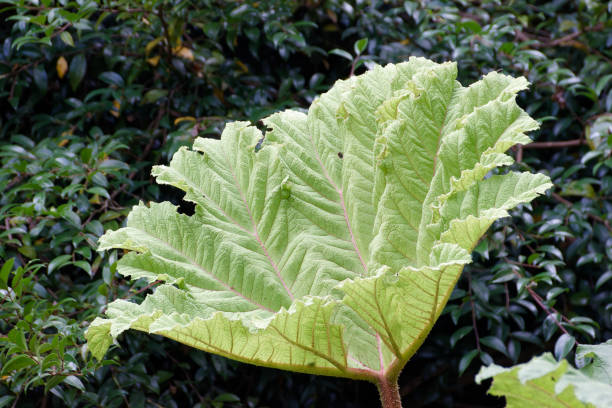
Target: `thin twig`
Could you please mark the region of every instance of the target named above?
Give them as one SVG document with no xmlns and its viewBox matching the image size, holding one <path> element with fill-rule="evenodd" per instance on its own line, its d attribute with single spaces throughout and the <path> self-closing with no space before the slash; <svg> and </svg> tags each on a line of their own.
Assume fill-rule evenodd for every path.
<svg viewBox="0 0 612 408">
<path fill-rule="evenodd" d="M 555 309 L 544 304 L 543 299 L 527 284 L 526 289 L 530 295 L 535 301 L 545 312 L 549 316 L 553 316 L 555 323 L 559 328 L 562 331 L 566 334 L 570 335 L 569 333 L 555 317 L 551 310 L 552 309 L 553 311 L 561 316 L 562 320 L 564 320 L 571 325 L 573 325 L 569 320 Z M 514 261 L 507 258 L 504 258 L 506 262 L 517 265 L 521 266 L 525 266 L 536 267 L 535 265 L 523 264 L 519 262 Z M 514 274 L 520 278 L 525 278 L 518 270 L 513 270 Z M 577 340 L 575 344 L 579 344 Z"/>
<path fill-rule="evenodd" d="M 357 57 L 353 59 L 351 66 L 350 73 L 349 72 L 349 77 L 352 77 L 354 75 L 355 71 L 355 69 L 356 65 L 360 58 L 360 56 L 357 56 Z"/>
<path fill-rule="evenodd" d="M 17 404 L 17 402 L 18 402 L 21 395 L 21 391 L 20 390 L 17 394 L 17 395 L 11 407 L 12 408 L 16 408 Z"/>
<path fill-rule="evenodd" d="M 586 212 L 587 217 L 593 220 L 602 224 L 608 231 L 612 233 L 612 226 L 609 221 L 604 219 L 597 215 L 593 214 L 589 212 Z M 552 197 L 557 201 L 569 208 L 573 206 L 573 203 L 556 193 L 552 193 Z"/>
<path fill-rule="evenodd" d="M 68 22 L 70 23 L 67 23 L 61 27 L 50 36 L 50 39 L 55 37 L 65 31 L 70 27 L 72 26 L 72 23 Z"/>
<path fill-rule="evenodd" d="M 130 298 L 143 292 L 158 284 L 164 282 L 160 280 L 155 280 L 146 286 L 135 292 L 128 294 L 129 295 L 123 297 L 123 299 L 130 299 Z"/>
<path fill-rule="evenodd" d="M 516 148 L 516 161 L 517 163 L 521 163 L 523 159 L 523 145 L 518 144 Z"/>
<path fill-rule="evenodd" d="M 124 391 L 120 384 L 115 375 L 115 367 L 110 366 L 111 371 L 111 375 L 113 379 L 113 380 L 118 388 L 121 395 L 124 401 L 126 407 L 130 407 L 129 401 L 125 395 Z"/>
<path fill-rule="evenodd" d="M 515 261 L 508 259 L 506 259 L 507 262 L 512 264 L 528 268 L 541 269 L 541 266 L 532 264 L 523 263 Z"/>
<path fill-rule="evenodd" d="M 566 335 L 571 336 L 569 333 L 563 326 L 556 318 L 549 308 L 549 307 L 545 305 L 542 299 L 532 288 L 528 287 L 527 286 L 527 291 L 529 292 L 531 296 L 541 308 L 545 311 L 548 316 L 552 316 L 555 323 L 563 333 L 568 334 Z M 577 345 L 581 345 L 580 344 L 577 340 L 576 343 Z"/>
<path fill-rule="evenodd" d="M 535 142 L 522 146 L 522 149 L 539 149 L 562 148 L 575 146 L 579 146 L 587 143 L 583 138 L 579 139 L 575 139 L 567 141 L 561 141 L 539 142 Z"/>
</svg>

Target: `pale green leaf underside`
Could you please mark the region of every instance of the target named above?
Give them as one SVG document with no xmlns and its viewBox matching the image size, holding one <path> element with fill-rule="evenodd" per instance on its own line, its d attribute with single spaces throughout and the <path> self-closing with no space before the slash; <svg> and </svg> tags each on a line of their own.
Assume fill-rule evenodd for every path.
<svg viewBox="0 0 612 408">
<path fill-rule="evenodd" d="M 490 394 L 506 398 L 508 408 L 531 407 L 570 408 L 586 407 L 607 408 L 612 406 L 612 339 L 606 343 L 595 345 L 578 345 L 577 356 L 593 358 L 592 362 L 579 370 L 570 366 L 565 359 L 558 363 L 549 352 L 526 363 L 508 368 L 493 365 L 482 368 L 476 379 L 478 383 L 486 379 L 493 378 L 493 383 L 489 391 Z"/>
<path fill-rule="evenodd" d="M 411 58 L 408 62 L 376 68 L 363 75 L 340 81 L 313 103 L 307 114 L 289 110 L 265 118 L 266 136 L 247 122 L 228 123 L 220 140 L 196 139 L 192 150 L 179 149 L 168 166 L 156 166 L 152 171 L 158 183 L 172 185 L 185 191 L 185 199 L 196 204 L 194 216 L 182 215 L 169 203 L 137 205 L 129 215 L 126 228 L 106 233 L 100 240 L 100 249 L 121 248 L 131 251 L 119 261 L 119 272 L 130 277 L 166 281 L 140 304 L 120 300 L 109 305 L 106 319 L 96 318 L 86 333 L 91 352 L 101 358 L 115 337 L 129 328 L 159 334 L 198 348 L 245 362 L 303 372 L 369 379 L 402 367 L 423 341 L 442 310 L 475 244 L 494 221 L 518 204 L 530 201 L 551 186 L 547 176 L 515 172 L 484 178 L 492 169 L 513 163 L 504 152 L 514 144 L 531 142 L 524 133 L 537 128 L 537 123 L 515 104 L 515 94 L 528 86 L 524 78 L 516 79 L 493 72 L 466 89 L 457 82 L 455 63 L 438 64 L 422 58 Z"/>
</svg>

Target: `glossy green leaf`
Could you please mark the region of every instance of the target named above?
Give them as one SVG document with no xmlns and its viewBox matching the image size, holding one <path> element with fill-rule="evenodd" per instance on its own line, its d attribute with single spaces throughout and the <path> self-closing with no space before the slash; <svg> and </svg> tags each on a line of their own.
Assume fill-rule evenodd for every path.
<svg viewBox="0 0 612 408">
<path fill-rule="evenodd" d="M 473 330 L 473 326 L 466 326 L 457 330 L 451 335 L 450 340 L 450 344 L 451 348 L 455 348 L 454 347 L 459 340 L 460 340 L 466 335 Z"/>
<path fill-rule="evenodd" d="M 555 344 L 554 353 L 555 357 L 559 360 L 563 359 L 571 350 L 575 344 L 575 338 L 564 332 L 557 340 Z"/>
<path fill-rule="evenodd" d="M 353 56 L 345 50 L 339 49 L 338 50 L 337 48 L 330 51 L 329 50 L 329 54 L 331 54 L 339 56 L 348 60 L 351 61 L 353 60 Z"/>
<path fill-rule="evenodd" d="M 503 354 L 507 354 L 507 350 L 505 345 L 500 338 L 493 336 L 487 336 L 480 339 L 480 342 L 484 345 Z"/>
<path fill-rule="evenodd" d="M 71 259 L 71 255 L 64 254 L 66 255 L 60 255 L 55 258 L 50 262 L 48 266 L 47 273 L 51 273 L 55 270 L 60 268 L 68 263 Z"/>
<path fill-rule="evenodd" d="M 72 90 L 76 92 L 76 90 L 83 79 L 85 75 L 87 68 L 87 62 L 83 54 L 77 54 L 71 61 L 69 67 L 68 79 L 69 79 Z"/>
<path fill-rule="evenodd" d="M 16 370 L 20 370 L 37 364 L 37 362 L 30 357 L 26 355 L 17 355 L 9 360 L 2 368 L 2 375 L 6 375 Z"/>
<path fill-rule="evenodd" d="M 462 357 L 459 363 L 458 369 L 459 373 L 459 375 L 462 375 L 469 366 L 473 360 L 479 353 L 478 349 L 474 349 L 469 352 Z"/>
<path fill-rule="evenodd" d="M 34 67 L 32 71 L 34 82 L 38 88 L 43 94 L 47 92 L 48 86 L 48 78 L 45 69 L 44 65 L 40 64 Z"/>
<path fill-rule="evenodd" d="M 13 268 L 14 262 L 14 258 L 10 258 L 4 262 L 1 268 L 0 269 L 0 283 L 4 289 L 6 289 L 8 284 L 8 279 L 9 275 Z"/>
<path fill-rule="evenodd" d="M 357 40 L 354 44 L 354 51 L 356 55 L 360 55 L 366 48 L 368 43 L 368 38 L 363 38 L 359 40 Z"/>
<path fill-rule="evenodd" d="M 85 387 L 81 380 L 77 377 L 73 375 L 69 375 L 62 381 L 65 383 L 82 391 L 85 391 Z"/>
<path fill-rule="evenodd" d="M 71 35 L 68 31 L 64 31 L 60 33 L 60 39 L 67 45 L 74 47 L 74 41 Z"/>
<path fill-rule="evenodd" d="M 123 87 L 124 85 L 124 81 L 120 74 L 117 73 L 112 71 L 108 71 L 101 74 L 100 73 L 99 79 L 104 82 L 110 85 L 113 85 L 117 87 Z"/>
</svg>

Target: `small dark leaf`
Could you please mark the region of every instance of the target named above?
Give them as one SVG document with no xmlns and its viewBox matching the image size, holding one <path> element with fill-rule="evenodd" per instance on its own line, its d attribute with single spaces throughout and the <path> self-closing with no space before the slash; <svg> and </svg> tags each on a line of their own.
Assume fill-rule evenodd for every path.
<svg viewBox="0 0 612 408">
<path fill-rule="evenodd" d="M 79 54 L 74 57 L 70 63 L 69 73 L 68 75 L 72 90 L 76 92 L 76 90 L 83 79 L 85 75 L 87 68 L 87 62 L 83 54 Z"/>
<path fill-rule="evenodd" d="M 123 87 L 124 85 L 124 81 L 122 77 L 118 73 L 110 71 L 109 71 L 102 73 L 99 77 L 100 80 L 110 85 L 113 85 L 117 87 Z"/>
<path fill-rule="evenodd" d="M 451 348 L 454 348 L 457 342 L 470 332 L 473 330 L 472 326 L 466 326 L 457 330 L 452 334 L 450 338 L 450 342 Z"/>
<path fill-rule="evenodd" d="M 479 353 L 478 349 L 474 349 L 462 357 L 459 363 L 459 375 L 462 375 L 464 372 L 469 366 L 472 361 Z"/>
<path fill-rule="evenodd" d="M 44 65 L 39 64 L 34 67 L 32 71 L 33 75 L 34 82 L 38 89 L 44 94 L 47 92 L 48 86 L 48 79 L 47 74 L 45 70 Z"/>
<path fill-rule="evenodd" d="M 351 61 L 353 60 L 353 56 L 349 53 L 346 51 L 339 49 L 338 50 L 337 48 L 330 51 L 329 50 L 329 54 L 337 55 Z"/>
<path fill-rule="evenodd" d="M 575 338 L 571 336 L 564 332 L 557 340 L 555 344 L 554 350 L 554 354 L 557 360 L 563 359 L 571 350 L 575 344 Z"/>
<path fill-rule="evenodd" d="M 480 339 L 480 342 L 484 345 L 493 349 L 505 355 L 508 355 L 505 344 L 504 344 L 502 340 L 497 337 L 493 336 L 488 336 Z"/>
</svg>

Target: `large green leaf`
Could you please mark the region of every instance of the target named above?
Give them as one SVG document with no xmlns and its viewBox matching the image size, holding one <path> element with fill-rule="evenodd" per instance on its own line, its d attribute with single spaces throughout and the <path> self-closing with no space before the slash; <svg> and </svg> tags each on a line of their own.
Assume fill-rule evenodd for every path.
<svg viewBox="0 0 612 408">
<path fill-rule="evenodd" d="M 376 68 L 363 75 L 337 82 L 332 89 L 313 102 L 307 114 L 290 110 L 274 114 L 263 121 L 268 129 L 265 135 L 245 121 L 228 124 L 219 140 L 197 138 L 192 149 L 179 149 L 169 165 L 152 169 L 158 183 L 171 185 L 185 191 L 185 200 L 195 203 L 195 214 L 187 216 L 168 203 L 135 206 L 124 229 L 107 232 L 100 240 L 100 250 L 119 248 L 131 251 L 119 261 L 118 271 L 127 277 L 165 281 L 140 304 L 119 300 L 109 305 L 105 318 L 96 318 L 86 333 L 90 350 L 100 359 L 115 338 L 128 328 L 159 334 L 192 346 L 241 361 L 302 372 L 373 380 L 396 375 L 420 346 L 438 318 L 474 246 L 490 225 L 518 203 L 529 202 L 552 185 L 545 175 L 513 172 L 485 177 L 492 169 L 513 163 L 503 152 L 514 144 L 531 142 L 524 133 L 537 128 L 537 123 L 515 104 L 515 94 L 527 86 L 526 80 L 493 73 L 467 88 L 457 83 L 455 63 L 438 64 L 422 58 L 411 58 L 407 63 Z"/>
<path fill-rule="evenodd" d="M 493 383 L 489 391 L 492 395 L 505 397 L 509 408 L 516 407 L 556 407 L 563 408 L 570 407 L 574 408 L 583 407 L 608 408 L 612 406 L 612 339 L 606 343 L 595 345 L 578 345 L 577 358 L 591 358 L 591 362 L 581 369 L 572 368 L 565 359 L 558 363 L 551 354 L 547 353 L 533 359 L 526 363 L 509 368 L 505 368 L 494 365 L 482 368 L 476 379 L 478 383 L 486 379 L 493 378 Z"/>
</svg>

